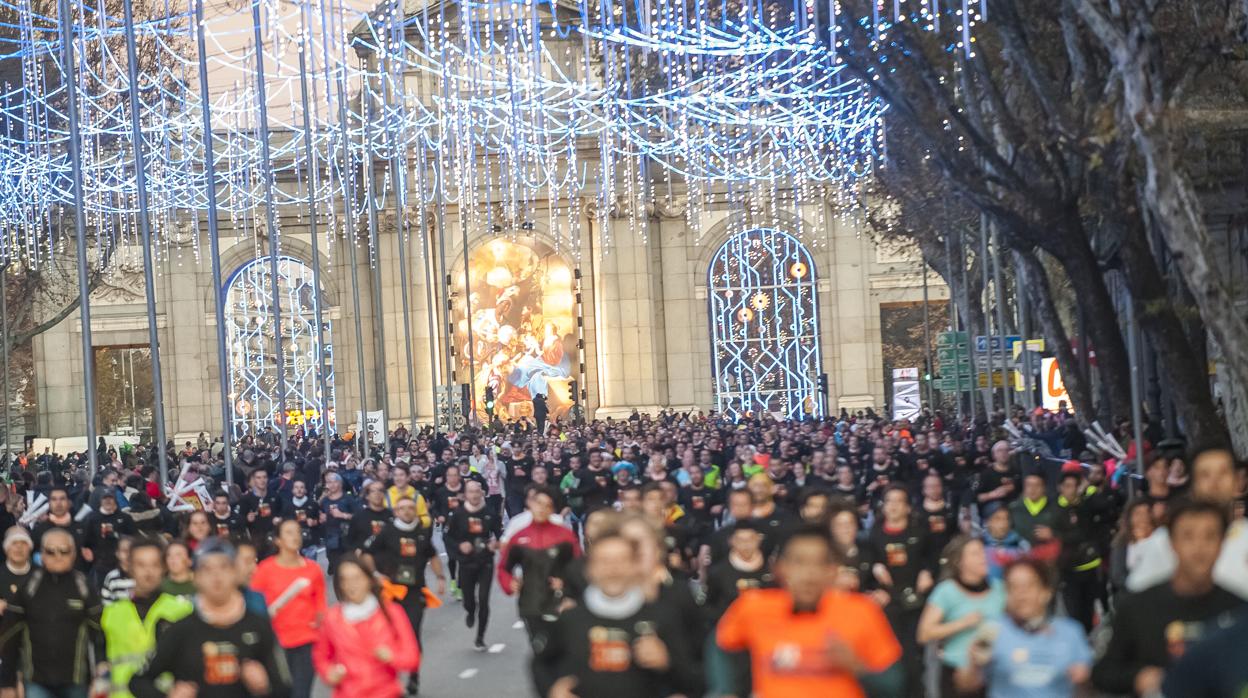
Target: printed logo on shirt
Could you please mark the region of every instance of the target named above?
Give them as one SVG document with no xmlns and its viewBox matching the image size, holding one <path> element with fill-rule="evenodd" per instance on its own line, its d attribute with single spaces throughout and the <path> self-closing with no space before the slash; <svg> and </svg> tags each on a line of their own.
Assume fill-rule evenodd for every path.
<svg viewBox="0 0 1248 698">
<path fill-rule="evenodd" d="M 301 524 L 306 522 L 307 518 L 307 512 L 301 508 L 296 511 L 296 520 Z"/>
<path fill-rule="evenodd" d="M 789 675 L 825 675 L 836 670 L 830 664 L 826 652 L 820 651 L 813 648 L 806 648 L 799 644 L 790 642 L 781 642 L 773 649 L 770 662 L 773 673 Z"/>
<path fill-rule="evenodd" d="M 700 496 L 691 498 L 691 504 L 693 509 L 697 510 L 701 510 L 705 508 L 705 499 Z"/>
<path fill-rule="evenodd" d="M 460 502 L 458 497 L 448 497 L 447 501 L 448 509 L 454 509 L 458 508 Z"/>
<path fill-rule="evenodd" d="M 383 527 L 383 522 L 379 520 L 374 520 L 370 522 L 371 533 L 374 536 L 378 535 L 381 531 Z"/>
<path fill-rule="evenodd" d="M 270 504 L 266 502 L 262 502 L 259 506 L 258 512 L 258 516 L 262 518 L 267 518 L 271 516 L 271 508 Z"/>
<path fill-rule="evenodd" d="M 929 517 L 929 528 L 932 533 L 939 534 L 944 533 L 947 529 L 947 524 L 944 516 L 934 515 Z"/>
<path fill-rule="evenodd" d="M 240 674 L 240 663 L 237 648 L 230 642 L 206 642 L 201 645 L 204 670 L 204 685 L 230 685 L 238 682 Z"/>
<path fill-rule="evenodd" d="M 417 539 L 404 537 L 400 539 L 399 553 L 401 557 L 415 557 L 417 553 Z"/>
<path fill-rule="evenodd" d="M 483 523 L 481 519 L 476 517 L 469 517 L 467 524 L 468 533 L 475 535 L 483 533 Z"/>
<path fill-rule="evenodd" d="M 886 563 L 889 567 L 902 567 L 906 565 L 908 561 L 908 554 L 906 545 L 901 543 L 890 543 L 885 545 Z"/>
<path fill-rule="evenodd" d="M 594 626 L 589 631 L 589 669 L 594 672 L 611 672 L 615 673 L 627 671 L 631 663 L 631 647 L 629 641 L 629 634 L 622 629 L 598 626 Z"/>
<path fill-rule="evenodd" d="M 230 533 L 228 525 L 223 523 L 218 523 L 216 527 L 218 537 L 228 538 Z"/>
<path fill-rule="evenodd" d="M 114 532 L 114 525 L 110 522 L 102 522 L 100 526 L 100 538 L 108 538 L 113 536 Z"/>
</svg>

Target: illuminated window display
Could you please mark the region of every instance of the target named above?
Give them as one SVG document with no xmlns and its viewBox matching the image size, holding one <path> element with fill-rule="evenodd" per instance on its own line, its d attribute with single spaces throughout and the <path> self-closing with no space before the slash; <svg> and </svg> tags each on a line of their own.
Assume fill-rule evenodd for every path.
<svg viewBox="0 0 1248 698">
<path fill-rule="evenodd" d="M 230 369 L 229 374 L 233 432 L 236 437 L 262 432 L 265 425 L 280 429 L 276 349 L 273 335 L 275 326 L 271 305 L 270 267 L 266 257 L 247 262 L 235 272 L 227 285 L 225 303 Z M 285 360 L 286 420 L 292 427 L 301 426 L 320 432 L 327 417 L 332 428 L 334 421 L 334 388 L 331 320 L 325 317 L 323 332 L 325 345 L 323 350 L 329 396 L 327 400 L 320 394 L 317 373 L 319 369 L 315 317 L 316 304 L 325 300 L 315 292 L 312 267 L 290 257 L 281 257 L 278 262 L 281 321 Z"/>
<path fill-rule="evenodd" d="M 819 329 L 814 262 L 808 250 L 796 237 L 776 229 L 762 228 L 739 232 L 723 244 L 713 257 L 708 272 L 708 292 L 715 391 L 717 409 L 736 419 L 762 411 L 793 418 L 821 414 L 817 378 L 820 368 Z"/>
<path fill-rule="evenodd" d="M 484 397 L 487 386 L 493 390 L 495 414 L 506 422 L 533 415 L 533 395 L 545 394 L 551 420 L 566 414 L 572 405 L 570 386 L 577 373 L 576 311 L 573 270 L 561 256 L 537 242 L 531 245 L 498 238 L 474 250 L 469 257 L 469 278 L 472 344 L 468 342 L 469 324 L 463 302 L 456 305 L 456 343 L 458 380 L 465 383 L 474 380 L 474 403 L 481 419 L 488 419 Z"/>
</svg>

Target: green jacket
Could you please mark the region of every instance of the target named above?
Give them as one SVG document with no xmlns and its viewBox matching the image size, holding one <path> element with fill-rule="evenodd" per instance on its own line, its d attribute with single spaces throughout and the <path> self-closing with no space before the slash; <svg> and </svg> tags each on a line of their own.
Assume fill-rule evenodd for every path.
<svg viewBox="0 0 1248 698">
<path fill-rule="evenodd" d="M 1029 507 L 1027 502 L 1022 496 L 1013 502 L 1008 507 L 1012 529 L 1034 546 L 1036 544 L 1035 531 L 1036 526 L 1043 526 L 1054 529 L 1059 514 L 1056 498 L 1045 498 Z M 1055 537 L 1058 532 L 1054 531 Z"/>
<path fill-rule="evenodd" d="M 187 617 L 194 610 L 191 600 L 162 592 L 145 617 L 141 620 L 133 601 L 126 598 L 104 607 L 101 624 L 105 636 L 107 656 L 111 668 L 112 698 L 133 698 L 128 689 L 130 678 L 140 670 L 156 647 L 157 628 L 163 623 L 172 623 Z"/>
</svg>

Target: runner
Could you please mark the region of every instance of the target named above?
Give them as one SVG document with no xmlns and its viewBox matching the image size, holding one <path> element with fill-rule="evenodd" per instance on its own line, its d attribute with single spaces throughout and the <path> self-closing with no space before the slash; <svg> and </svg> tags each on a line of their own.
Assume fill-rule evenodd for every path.
<svg viewBox="0 0 1248 698">
<path fill-rule="evenodd" d="M 835 546 L 823 528 L 803 528 L 792 533 L 780 547 L 776 574 L 783 588 L 747 591 L 731 605 L 719 623 L 716 636 L 720 648 L 751 668 L 753 693 L 760 698 L 787 698 L 791 696 L 835 696 L 842 698 L 913 695 L 903 693 L 904 677 L 901 662 L 901 648 L 879 606 L 865 596 L 836 590 L 834 584 L 840 562 Z M 731 695 L 747 695 L 751 691 L 741 687 Z M 732 682 L 732 674 L 720 679 Z"/>
<path fill-rule="evenodd" d="M 519 612 L 531 639 L 535 634 L 540 624 L 554 620 L 563 597 L 563 567 L 580 553 L 579 543 L 571 530 L 550 521 L 555 508 L 555 495 L 553 489 L 535 484 L 526 498 L 526 509 L 532 522 L 516 532 L 506 541 L 499 558 L 498 579 L 505 593 L 518 596 Z M 517 567 L 522 571 L 521 577 L 512 576 Z"/>
<path fill-rule="evenodd" d="M 268 613 L 280 644 L 285 652 L 291 678 L 292 698 L 309 698 L 315 674 L 312 661 L 312 647 L 318 636 L 317 630 L 326 610 L 326 592 L 324 576 L 318 564 L 300 555 L 304 543 L 302 526 L 295 518 L 281 520 L 277 527 L 275 539 L 277 554 L 261 562 L 252 577 L 250 587 L 264 595 L 268 609 Z"/>
<path fill-rule="evenodd" d="M 419 671 L 420 653 L 414 632 L 405 612 L 398 604 L 384 599 L 372 566 L 354 554 L 347 554 L 340 559 L 334 581 L 335 596 L 341 601 L 329 609 L 313 650 L 313 659 L 318 675 L 331 688 L 334 698 L 397 698 L 403 694 L 398 674 Z"/>
<path fill-rule="evenodd" d="M 476 638 L 473 646 L 480 652 L 486 649 L 484 638 L 489 618 L 489 606 L 494 568 L 494 553 L 498 548 L 498 541 L 502 534 L 502 522 L 498 511 L 488 505 L 484 489 L 480 483 L 470 479 L 464 485 L 465 502 L 450 511 L 444 529 L 444 540 L 448 556 L 458 560 L 460 579 L 467 626 L 471 628 L 476 625 Z"/>
<path fill-rule="evenodd" d="M 387 586 L 388 591 L 404 610 L 419 646 L 424 613 L 427 603 L 425 592 L 425 567 L 431 566 L 437 578 L 437 597 L 445 596 L 446 590 L 446 576 L 441 561 L 432 544 L 432 530 L 421 523 L 417 501 L 409 496 L 402 496 L 396 503 L 395 516 L 369 544 L 366 551 Z M 408 696 L 419 694 L 419 668 L 410 671 L 407 686 Z"/>
<path fill-rule="evenodd" d="M 265 618 L 247 612 L 240 588 L 233 547 L 218 538 L 199 546 L 195 560 L 195 612 L 169 626 L 156 645 L 156 651 L 142 670 L 131 679 L 129 688 L 136 698 L 247 698 L 253 696 L 284 698 L 289 694 L 290 682 L 285 660 L 271 626 Z M 173 680 L 173 688 L 165 691 L 162 676 L 168 674 Z"/>
</svg>

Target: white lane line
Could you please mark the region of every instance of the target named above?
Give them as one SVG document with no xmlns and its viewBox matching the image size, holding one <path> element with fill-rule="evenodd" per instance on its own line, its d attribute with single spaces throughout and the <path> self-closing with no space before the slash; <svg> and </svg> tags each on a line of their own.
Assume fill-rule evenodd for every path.
<svg viewBox="0 0 1248 698">
<path fill-rule="evenodd" d="M 459 673 L 459 679 L 470 679 L 477 675 L 479 669 L 473 668 L 469 668 Z"/>
<path fill-rule="evenodd" d="M 505 649 L 506 645 L 503 643 L 497 643 L 489 646 L 488 652 L 494 654 L 501 653 Z"/>
<path fill-rule="evenodd" d="M 518 620 L 512 625 L 513 629 L 523 629 L 524 625 L 523 621 Z"/>
</svg>

